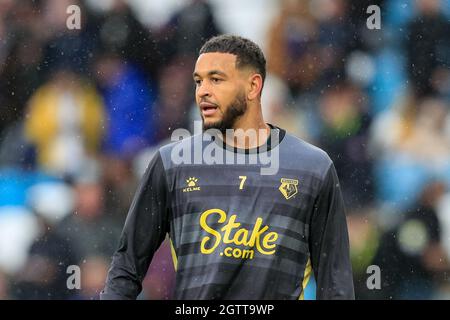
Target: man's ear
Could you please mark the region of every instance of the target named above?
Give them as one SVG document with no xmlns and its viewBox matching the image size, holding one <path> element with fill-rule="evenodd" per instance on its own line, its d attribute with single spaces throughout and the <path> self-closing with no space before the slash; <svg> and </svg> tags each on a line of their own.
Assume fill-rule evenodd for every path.
<svg viewBox="0 0 450 320">
<path fill-rule="evenodd" d="M 247 93 L 247 99 L 251 101 L 259 98 L 261 94 L 263 86 L 263 82 L 262 77 L 260 74 L 256 73 L 252 73 L 249 77 L 249 90 Z"/>
</svg>

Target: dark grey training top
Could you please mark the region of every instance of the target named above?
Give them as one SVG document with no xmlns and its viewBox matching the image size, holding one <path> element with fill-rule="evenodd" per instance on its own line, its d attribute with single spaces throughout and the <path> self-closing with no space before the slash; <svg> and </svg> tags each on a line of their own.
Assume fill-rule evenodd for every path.
<svg viewBox="0 0 450 320">
<path fill-rule="evenodd" d="M 231 148 L 205 138 L 204 134 L 194 136 L 161 148 L 150 163 L 135 196 L 126 220 L 118 249 L 114 255 L 105 288 L 101 294 L 101 299 L 135 299 L 142 289 L 141 283 L 155 252 L 168 233 L 170 237 L 176 271 L 175 299 L 300 299 L 312 271 L 317 284 L 317 299 L 354 299 L 354 294 L 345 211 L 337 175 L 333 163 L 325 152 L 289 134 L 282 129 L 272 126 L 272 136 L 264 146 L 253 150 Z M 246 161 L 240 164 L 202 162 L 175 164 L 174 154 L 182 154 L 180 150 L 188 150 L 193 161 L 193 153 L 200 147 L 206 152 L 214 149 L 224 162 L 236 156 Z M 273 175 L 261 175 L 261 168 L 267 167 L 267 157 L 276 154 L 272 161 L 279 160 L 278 172 Z"/>
</svg>

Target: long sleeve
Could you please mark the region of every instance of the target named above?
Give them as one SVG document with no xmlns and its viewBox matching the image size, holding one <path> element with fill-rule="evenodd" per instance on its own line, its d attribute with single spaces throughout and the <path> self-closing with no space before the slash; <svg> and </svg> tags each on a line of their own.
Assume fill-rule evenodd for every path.
<svg viewBox="0 0 450 320">
<path fill-rule="evenodd" d="M 142 290 L 142 281 L 145 276 L 151 261 L 152 257 L 163 241 L 168 230 L 168 195 L 166 178 L 160 154 L 158 152 L 150 163 L 133 199 L 121 236 L 118 249 L 114 254 L 104 290 L 100 293 L 100 299 L 104 300 L 127 299 L 135 299 Z"/>
<path fill-rule="evenodd" d="M 312 266 L 317 285 L 316 297 L 318 300 L 327 299 L 354 299 L 354 290 L 351 264 L 349 256 L 349 243 L 347 226 L 344 205 L 339 182 L 334 165 L 332 164 L 329 168 L 316 201 L 310 225 L 310 249 Z"/>
</svg>

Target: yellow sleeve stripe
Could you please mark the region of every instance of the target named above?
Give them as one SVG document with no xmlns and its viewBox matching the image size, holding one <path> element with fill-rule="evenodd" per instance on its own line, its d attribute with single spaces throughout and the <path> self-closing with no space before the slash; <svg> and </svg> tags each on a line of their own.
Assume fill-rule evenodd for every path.
<svg viewBox="0 0 450 320">
<path fill-rule="evenodd" d="M 175 249 L 173 245 L 172 239 L 169 238 L 170 242 L 171 251 L 172 257 L 173 262 L 175 271 L 177 271 L 177 263 L 178 265 L 177 257 Z"/>
<path fill-rule="evenodd" d="M 302 291 L 299 297 L 299 300 L 304 300 L 304 292 L 307 285 L 309 281 L 312 271 L 311 262 L 309 257 L 305 268 L 304 275 L 302 283 Z"/>
</svg>

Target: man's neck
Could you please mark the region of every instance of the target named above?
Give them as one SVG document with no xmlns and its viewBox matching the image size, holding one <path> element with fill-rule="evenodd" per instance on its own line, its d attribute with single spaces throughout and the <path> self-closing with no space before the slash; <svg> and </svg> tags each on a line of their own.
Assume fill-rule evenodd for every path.
<svg viewBox="0 0 450 320">
<path fill-rule="evenodd" d="M 226 132 L 225 137 L 225 141 L 227 145 L 237 148 L 242 149 L 252 149 L 260 146 L 265 144 L 270 134 L 270 127 L 265 123 L 263 118 L 261 114 L 255 117 L 253 113 L 250 118 L 250 113 L 248 113 L 236 121 L 234 128 L 233 126 L 232 134 Z"/>
</svg>

